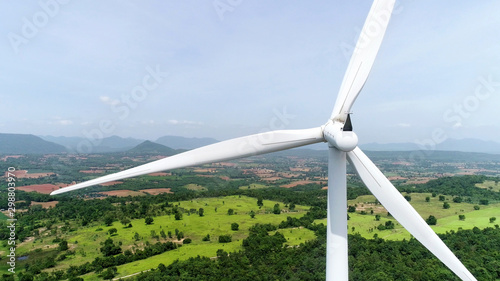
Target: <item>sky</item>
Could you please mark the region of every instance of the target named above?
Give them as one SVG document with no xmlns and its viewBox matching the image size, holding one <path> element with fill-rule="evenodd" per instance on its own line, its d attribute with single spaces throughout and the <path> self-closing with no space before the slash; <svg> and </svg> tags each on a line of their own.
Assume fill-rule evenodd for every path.
<svg viewBox="0 0 500 281">
<path fill-rule="evenodd" d="M 277 129 L 304 129 L 324 125 L 329 118 L 352 51 L 372 2 L 367 0 L 335 1 L 250 1 L 246 0 L 110 1 L 41 0 L 37 1 L 1 1 L 0 6 L 0 97 L 2 105 L 0 133 L 9 133 L 96 138 L 114 135 L 153 140 L 165 135 L 214 138 L 221 140 Z M 382 45 L 368 80 L 352 109 L 352 123 L 361 143 L 413 142 L 427 144 L 438 143 L 450 138 L 472 138 L 500 142 L 500 30 L 500 1 L 402 0 L 397 3 Z"/>
</svg>

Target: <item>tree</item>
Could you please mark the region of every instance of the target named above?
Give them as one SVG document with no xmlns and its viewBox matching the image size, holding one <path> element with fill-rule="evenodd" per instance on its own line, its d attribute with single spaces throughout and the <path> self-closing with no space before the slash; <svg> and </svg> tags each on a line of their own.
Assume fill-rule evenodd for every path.
<svg viewBox="0 0 500 281">
<path fill-rule="evenodd" d="M 354 206 L 350 206 L 352 205 L 348 206 L 348 210 L 347 211 L 352 213 L 356 211 L 356 207 Z"/>
<path fill-rule="evenodd" d="M 231 230 L 235 231 L 239 230 L 239 226 L 238 223 L 232 223 L 231 226 Z"/>
<path fill-rule="evenodd" d="M 232 239 L 231 235 L 220 235 L 219 238 L 219 243 L 228 243 L 232 241 Z"/>
<path fill-rule="evenodd" d="M 151 217 L 147 217 L 145 218 L 145 222 L 147 225 L 151 225 L 153 223 L 154 219 Z"/>
<path fill-rule="evenodd" d="M 391 220 L 387 221 L 385 223 L 385 229 L 394 229 L 395 225 L 394 224 Z"/>
<path fill-rule="evenodd" d="M 453 200 L 453 202 L 457 203 L 461 203 L 463 201 L 462 197 L 458 196 L 459 197 L 454 197 Z"/>
<path fill-rule="evenodd" d="M 181 220 L 182 218 L 182 213 L 177 212 L 176 214 L 175 212 L 175 220 Z"/>
<path fill-rule="evenodd" d="M 140 235 L 136 232 L 135 231 L 134 237 L 133 237 L 135 241 L 136 241 L 140 240 Z"/>
<path fill-rule="evenodd" d="M 378 221 L 380 221 L 381 216 L 378 214 L 375 215 L 375 220 Z"/>
<path fill-rule="evenodd" d="M 263 200 L 260 196 L 257 200 L 257 206 L 262 207 L 263 205 Z"/>
<path fill-rule="evenodd" d="M 113 224 L 114 218 L 110 215 L 109 215 L 104 218 L 104 222 L 106 226 L 111 226 Z"/>
<path fill-rule="evenodd" d="M 290 203 L 289 208 L 290 212 L 291 211 L 295 210 L 296 205 L 294 203 Z"/>
<path fill-rule="evenodd" d="M 101 274 L 101 276 L 104 280 L 108 280 L 113 279 L 117 272 L 117 270 L 116 266 L 115 266 L 107 268 L 105 271 L 104 270 Z"/>
<path fill-rule="evenodd" d="M 228 215 L 233 215 L 234 214 L 234 210 L 233 209 L 229 209 L 228 211 Z"/>
<path fill-rule="evenodd" d="M 494 223 L 496 221 L 496 217 L 490 217 L 489 220 L 490 223 Z"/>
<path fill-rule="evenodd" d="M 274 214 L 279 214 L 281 213 L 281 209 L 279 204 L 277 202 L 274 206 L 273 211 Z"/>
<path fill-rule="evenodd" d="M 409 195 L 405 195 L 404 197 L 409 203 L 411 200 L 411 196 Z"/>
<path fill-rule="evenodd" d="M 125 217 L 121 219 L 120 222 L 122 225 L 126 226 L 131 223 L 130 219 L 126 217 Z"/>
<path fill-rule="evenodd" d="M 430 202 L 430 197 L 427 196 L 425 199 L 426 202 Z"/>
<path fill-rule="evenodd" d="M 426 221 L 428 225 L 435 225 L 437 224 L 437 220 L 436 217 L 435 217 L 432 215 L 430 215 Z"/>
<path fill-rule="evenodd" d="M 439 201 L 445 201 L 445 196 L 443 195 L 439 195 Z"/>
<path fill-rule="evenodd" d="M 199 208 L 198 213 L 200 217 L 203 217 L 204 215 L 204 209 L 203 208 Z"/>
<path fill-rule="evenodd" d="M 108 238 L 104 243 L 103 247 L 100 248 L 100 251 L 106 256 L 110 256 L 118 254 L 122 252 L 121 248 L 118 245 L 114 244 L 113 240 L 110 238 Z"/>
<path fill-rule="evenodd" d="M 112 228 L 108 230 L 108 233 L 112 236 L 117 233 L 117 229 L 116 228 Z"/>
<path fill-rule="evenodd" d="M 253 219 L 255 217 L 255 213 L 252 209 L 250 212 L 250 217 Z"/>
<path fill-rule="evenodd" d="M 192 241 L 192 239 L 188 238 L 187 238 L 183 240 L 183 244 L 190 244 Z"/>
<path fill-rule="evenodd" d="M 459 220 L 464 221 L 465 219 L 465 215 L 459 215 Z"/>
<path fill-rule="evenodd" d="M 203 237 L 202 241 L 210 241 L 210 235 L 208 234 L 204 237 Z"/>
<path fill-rule="evenodd" d="M 443 205 L 443 209 L 449 209 L 450 208 L 450 204 L 448 202 L 444 202 Z"/>
<path fill-rule="evenodd" d="M 59 242 L 59 248 L 58 246 L 59 251 L 64 251 L 68 250 L 69 246 L 68 248 L 68 242 L 65 240 L 61 240 L 63 241 Z"/>
</svg>

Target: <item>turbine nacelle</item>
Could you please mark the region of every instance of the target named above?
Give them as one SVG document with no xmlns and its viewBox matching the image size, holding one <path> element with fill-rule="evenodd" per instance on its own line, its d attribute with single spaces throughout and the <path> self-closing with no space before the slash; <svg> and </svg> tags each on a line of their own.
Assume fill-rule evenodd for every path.
<svg viewBox="0 0 500 281">
<path fill-rule="evenodd" d="M 358 137 L 354 132 L 350 130 L 346 130 L 346 124 L 339 122 L 330 120 L 324 127 L 323 132 L 324 137 L 327 142 L 332 146 L 342 151 L 347 152 L 354 150 L 357 146 L 358 142 Z"/>
</svg>

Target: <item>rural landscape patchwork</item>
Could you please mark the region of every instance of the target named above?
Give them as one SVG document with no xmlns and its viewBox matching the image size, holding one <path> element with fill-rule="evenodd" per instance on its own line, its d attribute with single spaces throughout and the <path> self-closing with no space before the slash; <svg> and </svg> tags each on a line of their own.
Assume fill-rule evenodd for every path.
<svg viewBox="0 0 500 281">
<path fill-rule="evenodd" d="M 6 187 L 1 191 L 0 249 L 2 280 L 179 280 L 324 280 L 327 186 L 327 154 L 322 150 L 298 149 L 239 160 L 168 171 L 123 180 L 55 196 L 48 196 L 53 190 L 185 151 L 147 141 L 125 151 L 87 154 L 58 153 L 4 154 L 0 157 L 4 184 L 15 188 L 15 202 Z M 498 280 L 500 276 L 500 162 L 497 154 L 437 151 L 418 157 L 415 151 L 368 151 L 369 156 L 478 280 Z M 371 194 L 348 166 L 348 219 L 350 280 L 458 280 L 456 276 L 406 231 Z M 15 229 L 9 227 L 14 221 Z"/>
</svg>

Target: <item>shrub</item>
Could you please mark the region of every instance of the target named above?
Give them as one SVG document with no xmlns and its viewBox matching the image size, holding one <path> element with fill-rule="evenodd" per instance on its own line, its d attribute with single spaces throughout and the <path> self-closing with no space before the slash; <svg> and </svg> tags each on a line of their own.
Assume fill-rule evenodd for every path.
<svg viewBox="0 0 500 281">
<path fill-rule="evenodd" d="M 239 225 L 236 223 L 232 223 L 231 226 L 231 230 L 235 231 L 239 230 Z"/>
<path fill-rule="evenodd" d="M 430 215 L 426 221 L 428 225 L 435 225 L 437 224 L 437 220 L 436 217 L 435 217 L 432 215 Z"/>
<path fill-rule="evenodd" d="M 145 219 L 145 223 L 148 225 L 152 224 L 154 220 L 152 217 L 148 217 Z"/>
<path fill-rule="evenodd" d="M 222 235 L 220 236 L 219 237 L 219 243 L 228 243 L 232 241 L 232 239 L 231 235 Z"/>
</svg>

